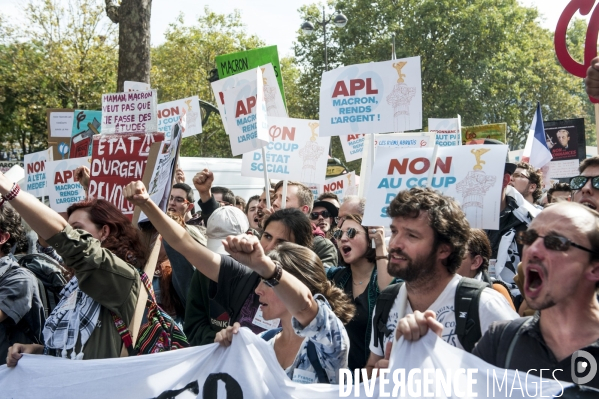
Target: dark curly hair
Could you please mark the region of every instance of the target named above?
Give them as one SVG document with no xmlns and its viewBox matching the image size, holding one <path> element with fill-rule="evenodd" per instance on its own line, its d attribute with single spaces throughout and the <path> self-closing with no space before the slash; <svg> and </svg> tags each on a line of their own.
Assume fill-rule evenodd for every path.
<svg viewBox="0 0 599 399">
<path fill-rule="evenodd" d="M 542 175 L 540 170 L 535 168 L 528 163 L 524 162 L 520 162 L 517 164 L 517 168 L 525 169 L 529 175 L 528 177 L 529 183 L 537 185 L 534 191 L 532 194 L 533 198 L 533 202 L 535 202 L 543 195 L 542 188 L 543 187 L 542 180 Z"/>
<path fill-rule="evenodd" d="M 0 246 L 0 251 L 4 256 L 10 253 L 13 246 L 18 243 L 25 241 L 25 233 L 21 223 L 21 217 L 6 201 L 0 209 L 0 231 L 8 233 L 10 236 L 6 242 Z"/>
<path fill-rule="evenodd" d="M 571 193 L 571 189 L 569 184 L 567 183 L 560 183 L 558 182 L 553 185 L 548 191 L 547 189 L 547 203 L 551 203 L 553 198 L 553 196 L 552 198 L 554 192 L 566 192 Z"/>
<path fill-rule="evenodd" d="M 345 221 L 350 220 L 355 222 L 360 225 L 365 233 L 367 245 L 367 249 L 364 256 L 370 263 L 376 263 L 376 249 L 370 245 L 371 241 L 368 229 L 362 225 L 362 216 L 357 214 L 350 214 L 345 217 L 339 228 L 341 228 Z M 340 242 L 337 244 L 340 245 Z"/>
<path fill-rule="evenodd" d="M 488 270 L 489 260 L 492 256 L 492 252 L 490 242 L 487 235 L 483 230 L 479 229 L 472 228 L 470 231 L 470 237 L 467 245 L 468 251 L 474 258 L 477 254 L 481 256 L 482 260 L 481 266 L 479 267 L 479 271 L 484 271 Z"/>
<path fill-rule="evenodd" d="M 99 230 L 105 225 L 109 227 L 110 233 L 106 239 L 102 242 L 102 247 L 109 250 L 117 256 L 128 263 L 140 269 L 144 267 L 146 260 L 146 250 L 143 245 L 140 236 L 139 230 L 135 228 L 127 217 L 111 203 L 102 199 L 89 199 L 70 205 L 66 212 L 69 218 L 74 211 L 83 210 L 88 213 L 90 221 L 96 225 Z"/>
<path fill-rule="evenodd" d="M 429 225 L 435 232 L 434 249 L 440 244 L 448 244 L 451 248 L 451 253 L 445 261 L 445 265 L 450 274 L 454 274 L 459 267 L 465 254 L 465 247 L 470 235 L 470 226 L 463 211 L 455 200 L 436 191 L 428 188 L 415 187 L 409 190 L 400 191 L 388 207 L 387 213 L 391 217 L 417 218 L 421 212 L 427 212 Z"/>
</svg>

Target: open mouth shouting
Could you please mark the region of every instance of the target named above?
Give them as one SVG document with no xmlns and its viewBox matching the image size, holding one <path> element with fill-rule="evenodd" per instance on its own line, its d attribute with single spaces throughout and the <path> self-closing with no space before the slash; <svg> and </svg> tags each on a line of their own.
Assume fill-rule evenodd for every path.
<svg viewBox="0 0 599 399">
<path fill-rule="evenodd" d="M 546 278 L 546 274 L 544 268 L 537 264 L 529 264 L 526 269 L 525 278 L 524 292 L 526 297 L 535 297 L 540 291 L 543 285 Z"/>
<path fill-rule="evenodd" d="M 590 208 L 590 209 L 597 210 L 597 204 L 593 200 L 586 198 L 582 197 L 584 198 L 580 201 L 580 205 L 581 204 Z"/>
</svg>

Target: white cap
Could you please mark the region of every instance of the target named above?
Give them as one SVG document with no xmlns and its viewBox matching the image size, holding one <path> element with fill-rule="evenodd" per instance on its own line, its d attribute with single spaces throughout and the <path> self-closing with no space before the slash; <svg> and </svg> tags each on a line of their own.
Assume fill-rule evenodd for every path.
<svg viewBox="0 0 599 399">
<path fill-rule="evenodd" d="M 206 232 L 207 240 L 207 248 L 216 253 L 221 254 L 228 255 L 221 241 L 230 235 L 237 235 L 245 233 L 249 228 L 249 223 L 245 214 L 239 209 L 234 206 L 221 206 L 212 213 L 207 222 L 207 228 Z"/>
</svg>

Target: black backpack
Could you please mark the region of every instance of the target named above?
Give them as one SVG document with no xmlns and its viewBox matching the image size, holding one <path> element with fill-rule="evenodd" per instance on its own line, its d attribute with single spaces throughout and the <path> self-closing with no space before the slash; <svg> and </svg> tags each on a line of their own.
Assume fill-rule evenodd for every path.
<svg viewBox="0 0 599 399">
<path fill-rule="evenodd" d="M 57 261 L 45 254 L 37 253 L 18 256 L 16 257 L 20 266 L 24 267 L 34 274 L 38 281 L 39 294 L 43 304 L 46 319 L 58 303 L 60 299 L 59 295 L 66 283 L 66 280 L 63 274 L 63 269 Z"/>
<path fill-rule="evenodd" d="M 455 297 L 454 309 L 456 320 L 456 334 L 460 343 L 467 352 L 471 352 L 475 345 L 482 336 L 480 325 L 479 310 L 480 295 L 484 289 L 490 287 L 487 283 L 473 279 L 463 277 L 458 284 Z M 389 286 L 381 292 L 378 298 L 374 315 L 372 327 L 377 338 L 374 343 L 375 347 L 379 345 L 383 348 L 384 339 L 392 334 L 395 331 L 388 329 L 386 325 L 390 311 L 403 283 L 401 282 Z"/>
</svg>

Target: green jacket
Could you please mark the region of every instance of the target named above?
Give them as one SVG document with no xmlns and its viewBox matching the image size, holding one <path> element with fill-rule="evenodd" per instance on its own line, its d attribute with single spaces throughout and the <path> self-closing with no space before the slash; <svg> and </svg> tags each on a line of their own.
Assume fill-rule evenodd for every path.
<svg viewBox="0 0 599 399">
<path fill-rule="evenodd" d="M 101 247 L 100 241 L 92 237 L 89 233 L 66 226 L 63 231 L 46 240 L 63 259 L 65 265 L 74 269 L 81 290 L 102 305 L 97 325 L 83 349 L 85 359 L 118 358 L 121 352 L 122 342 L 115 325 L 110 310 L 119 315 L 128 326 L 134 313 L 141 284 L 137 269 L 118 257 L 108 250 Z M 76 343 L 76 352 L 80 352 L 80 343 Z"/>
</svg>

